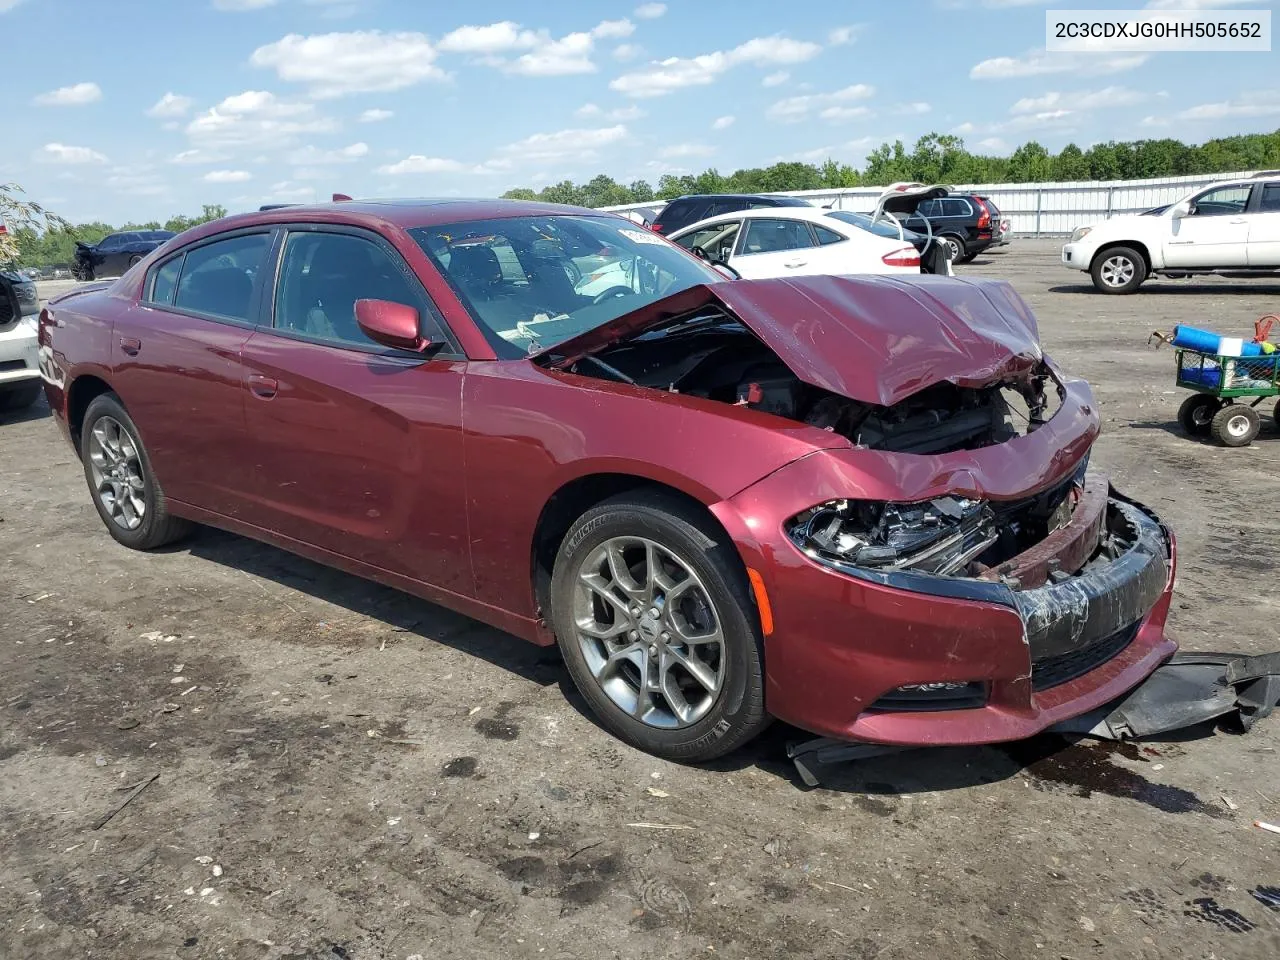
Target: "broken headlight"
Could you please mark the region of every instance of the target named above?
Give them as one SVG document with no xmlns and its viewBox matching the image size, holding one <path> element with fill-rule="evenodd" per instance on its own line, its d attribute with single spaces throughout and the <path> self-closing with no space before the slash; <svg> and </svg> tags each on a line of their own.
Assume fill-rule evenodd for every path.
<svg viewBox="0 0 1280 960">
<path fill-rule="evenodd" d="M 947 496 L 917 503 L 889 503 L 853 500 L 829 501 L 796 515 L 787 524 L 788 535 L 810 558 L 839 567 L 845 565 L 883 571 L 910 570 L 944 576 L 965 572 L 969 563 L 999 539 L 993 510 L 987 502 L 954 496 Z"/>
</svg>

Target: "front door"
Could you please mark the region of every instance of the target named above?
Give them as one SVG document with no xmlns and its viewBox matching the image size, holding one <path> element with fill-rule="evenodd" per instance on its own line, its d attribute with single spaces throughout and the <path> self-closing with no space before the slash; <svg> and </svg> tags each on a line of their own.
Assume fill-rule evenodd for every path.
<svg viewBox="0 0 1280 960">
<path fill-rule="evenodd" d="M 1192 200 L 1189 214 L 1183 218 L 1169 218 L 1170 231 L 1163 240 L 1165 267 L 1246 267 L 1250 217 L 1246 212 L 1251 189 L 1250 185 L 1229 185 L 1209 189 Z"/>
<path fill-rule="evenodd" d="M 248 442 L 245 456 L 253 474 L 246 519 L 279 535 L 457 593 L 474 594 L 467 529 L 461 414 L 462 383 L 466 364 L 449 340 L 420 284 L 390 245 L 374 235 L 347 229 L 297 227 L 285 236 L 269 325 L 257 331 L 242 349 Z M 428 356 L 386 349 L 368 340 L 355 322 L 354 305 L 358 299 L 381 299 L 410 304 L 419 310 L 426 334 L 441 346 Z"/>
<path fill-rule="evenodd" d="M 116 319 L 111 342 L 114 385 L 141 434 L 155 473 L 168 497 L 231 517 L 239 516 L 244 482 L 242 449 L 245 439 L 243 376 L 239 353 L 253 330 L 271 232 L 261 229 L 190 247 L 150 269 L 140 301 Z"/>
</svg>

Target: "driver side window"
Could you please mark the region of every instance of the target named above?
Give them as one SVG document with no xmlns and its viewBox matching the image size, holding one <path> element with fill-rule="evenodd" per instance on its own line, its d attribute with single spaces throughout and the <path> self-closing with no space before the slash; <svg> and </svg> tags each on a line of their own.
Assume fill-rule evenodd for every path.
<svg viewBox="0 0 1280 960">
<path fill-rule="evenodd" d="M 691 250 L 696 246 L 701 248 L 713 259 L 727 262 L 732 254 L 741 226 L 741 221 L 730 221 L 716 224 L 697 230 L 675 241 L 682 247 Z"/>
<path fill-rule="evenodd" d="M 1212 189 L 1196 198 L 1192 204 L 1191 216 L 1212 216 L 1239 215 L 1243 213 L 1248 203 L 1251 187 L 1243 185 L 1236 185 Z"/>
</svg>

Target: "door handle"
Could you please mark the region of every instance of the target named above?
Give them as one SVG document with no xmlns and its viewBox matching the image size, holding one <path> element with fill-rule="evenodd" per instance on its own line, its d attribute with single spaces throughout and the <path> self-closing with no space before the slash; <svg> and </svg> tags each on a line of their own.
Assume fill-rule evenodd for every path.
<svg viewBox="0 0 1280 960">
<path fill-rule="evenodd" d="M 1234 224 L 1243 224 L 1249 222 L 1244 218 L 1234 218 L 1229 221 L 1229 223 Z"/>
<path fill-rule="evenodd" d="M 119 343 L 122 350 L 125 354 L 132 357 L 137 356 L 140 351 L 141 345 L 140 339 L 132 337 L 121 337 Z"/>
<path fill-rule="evenodd" d="M 277 380 L 259 375 L 248 375 L 247 384 L 251 392 L 256 396 L 262 399 L 272 399 L 277 395 L 279 384 Z"/>
<path fill-rule="evenodd" d="M 807 264 L 807 260 L 792 260 L 784 263 L 784 266 L 788 268 L 796 268 L 804 266 Z"/>
</svg>

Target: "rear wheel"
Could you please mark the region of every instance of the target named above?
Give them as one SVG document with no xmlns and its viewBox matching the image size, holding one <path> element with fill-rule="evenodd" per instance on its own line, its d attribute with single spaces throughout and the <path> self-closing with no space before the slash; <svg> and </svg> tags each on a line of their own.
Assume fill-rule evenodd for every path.
<svg viewBox="0 0 1280 960">
<path fill-rule="evenodd" d="M 128 263 L 128 267 L 131 268 L 136 265 L 142 261 L 143 257 L 139 255 L 134 255 L 129 258 Z"/>
<path fill-rule="evenodd" d="M 1211 428 L 1213 437 L 1228 447 L 1241 447 L 1249 445 L 1258 436 L 1260 429 L 1260 418 L 1253 407 L 1242 404 L 1231 404 L 1222 408 L 1213 418 Z"/>
<path fill-rule="evenodd" d="M 175 541 L 190 531 L 191 523 L 169 514 L 165 496 L 153 472 L 136 426 L 115 394 L 107 393 L 94 398 L 86 411 L 81 434 L 81 456 L 86 478 L 95 506 L 112 537 L 125 546 L 141 550 L 153 549 Z"/>
<path fill-rule="evenodd" d="M 1139 252 L 1127 247 L 1113 247 L 1100 253 L 1095 257 L 1091 269 L 1091 275 L 1096 289 L 1106 294 L 1129 294 L 1135 292 L 1146 279 L 1147 271 L 1145 260 Z"/>
<path fill-rule="evenodd" d="M 946 233 L 939 238 L 940 242 L 945 245 L 948 251 L 948 256 L 952 263 L 959 263 L 968 262 L 963 258 L 966 256 L 964 242 L 960 237 Z"/>
<path fill-rule="evenodd" d="M 1189 435 L 1200 437 L 1209 435 L 1214 417 L 1222 405 L 1222 401 L 1212 396 L 1196 393 L 1183 400 L 1178 412 L 1179 423 Z"/>
<path fill-rule="evenodd" d="M 31 406 L 38 400 L 42 387 L 41 383 L 36 382 L 6 389 L 0 392 L 0 410 L 7 411 L 21 410 Z"/>
<path fill-rule="evenodd" d="M 724 536 L 694 506 L 662 493 L 633 493 L 610 499 L 586 512 L 571 528 L 559 550 L 552 582 L 552 620 L 569 672 L 604 726 L 618 737 L 646 751 L 674 761 L 701 762 L 727 754 L 753 737 L 769 723 L 764 707 L 761 629 L 738 554 Z"/>
</svg>

